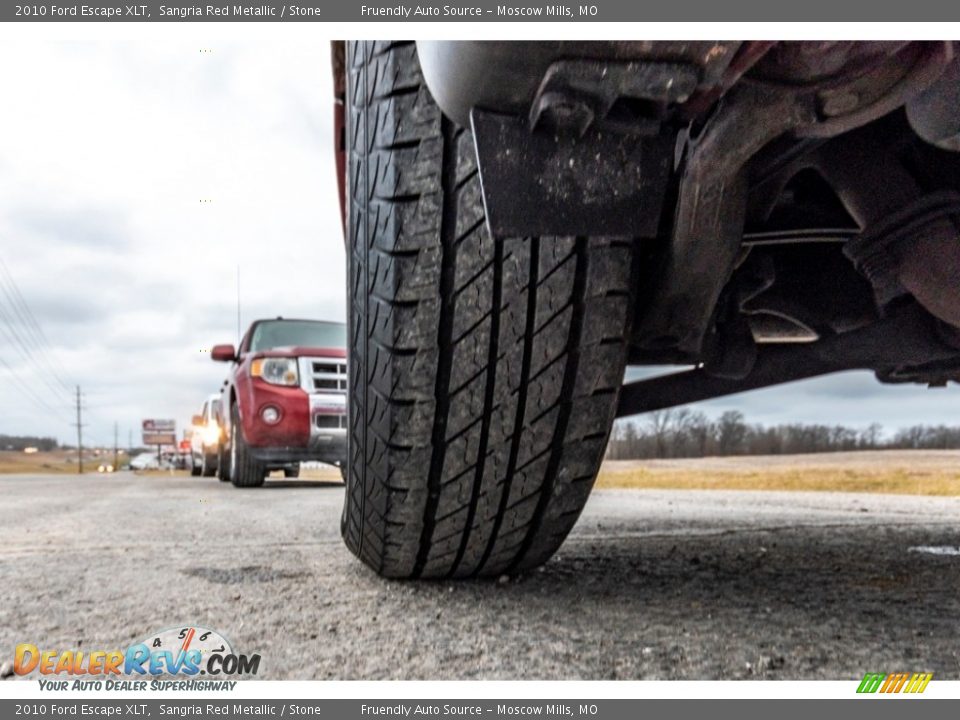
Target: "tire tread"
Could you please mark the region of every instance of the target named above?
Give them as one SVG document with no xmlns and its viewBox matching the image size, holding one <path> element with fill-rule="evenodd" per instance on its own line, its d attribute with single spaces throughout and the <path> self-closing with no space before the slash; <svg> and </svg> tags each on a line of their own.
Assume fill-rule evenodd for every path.
<svg viewBox="0 0 960 720">
<path fill-rule="evenodd" d="M 342 531 L 348 547 L 379 574 L 398 578 L 491 576 L 526 570 L 547 560 L 577 521 L 597 474 L 613 419 L 625 363 L 632 304 L 633 244 L 622 239 L 573 237 L 492 239 L 486 226 L 472 136 L 443 117 L 422 81 L 414 44 L 357 42 L 348 45 L 348 134 L 350 211 L 348 253 L 350 376 L 349 463 Z"/>
</svg>

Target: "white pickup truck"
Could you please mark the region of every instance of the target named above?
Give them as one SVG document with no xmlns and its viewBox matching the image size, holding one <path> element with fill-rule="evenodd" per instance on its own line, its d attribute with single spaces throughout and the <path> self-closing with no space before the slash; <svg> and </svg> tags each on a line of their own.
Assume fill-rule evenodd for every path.
<svg viewBox="0 0 960 720">
<path fill-rule="evenodd" d="M 191 475 L 210 477 L 218 471 L 219 459 L 223 444 L 223 437 L 221 417 L 221 403 L 219 394 L 211 394 L 204 402 L 200 412 L 192 418 L 193 430 L 191 436 Z"/>
</svg>

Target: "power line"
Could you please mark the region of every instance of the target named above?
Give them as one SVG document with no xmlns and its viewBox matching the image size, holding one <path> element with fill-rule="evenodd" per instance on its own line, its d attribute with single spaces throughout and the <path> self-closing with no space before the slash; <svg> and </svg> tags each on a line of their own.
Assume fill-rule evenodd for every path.
<svg viewBox="0 0 960 720">
<path fill-rule="evenodd" d="M 27 399 L 41 407 L 48 412 L 59 416 L 62 421 L 69 422 L 62 413 L 63 409 L 59 410 L 49 404 L 28 385 L 21 380 L 17 375 L 14 369 L 4 358 L 0 357 L 0 363 L 7 369 L 10 374 L 10 378 L 14 381 L 14 385 Z"/>
<path fill-rule="evenodd" d="M 22 358 L 38 377 L 56 397 L 63 399 L 62 391 L 51 382 L 44 373 L 40 372 L 39 361 L 23 341 L 14 326 L 2 305 L 0 305 L 0 318 L 6 326 L 6 328 L 0 327 L 0 331 L 2 331 L 9 344 L 14 345 Z"/>
<path fill-rule="evenodd" d="M 67 375 L 56 356 L 55 351 L 18 286 L 6 263 L 0 257 L 0 284 L 9 306 L 19 323 L 30 349 L 35 350 L 40 356 L 52 376 L 65 392 L 71 392 L 71 388 L 61 375 Z M 11 325 L 8 319 L 7 324 Z"/>
<path fill-rule="evenodd" d="M 7 371 L 14 387 L 33 405 L 67 423 L 63 408 L 67 398 L 71 393 L 48 350 L 52 351 L 52 346 L 41 328 L 5 262 L 0 258 L 0 288 L 6 300 L 6 307 L 0 302 L 0 331 L 8 346 L 13 345 L 24 362 L 30 376 L 35 376 L 40 382 L 32 382 L 26 379 L 17 368 L 1 356 L 0 362 Z M 44 386 L 50 393 L 51 403 L 41 391 Z"/>
</svg>

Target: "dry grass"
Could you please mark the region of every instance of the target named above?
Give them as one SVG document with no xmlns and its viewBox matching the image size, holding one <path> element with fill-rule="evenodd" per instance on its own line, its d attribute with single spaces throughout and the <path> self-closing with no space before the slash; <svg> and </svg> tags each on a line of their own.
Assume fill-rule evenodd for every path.
<svg viewBox="0 0 960 720">
<path fill-rule="evenodd" d="M 77 474 L 77 462 L 76 451 L 57 450 L 50 452 L 40 452 L 33 454 L 27 454 L 20 451 L 0 451 L 0 475 L 5 474 Z M 84 472 L 96 472 L 98 465 L 102 463 L 113 464 L 113 458 L 112 452 L 98 457 L 85 454 L 83 460 Z M 169 471 L 150 471 L 159 474 L 169 474 Z M 121 456 L 121 463 L 126 462 L 126 456 Z"/>
<path fill-rule="evenodd" d="M 702 489 L 866 492 L 919 495 L 960 496 L 960 451 L 879 451 L 873 452 L 786 456 L 720 458 L 643 461 L 610 461 L 603 463 L 596 487 L 602 488 Z M 28 455 L 21 452 L 0 451 L 0 474 L 68 474 L 76 472 L 75 454 L 65 451 Z M 301 479 L 340 482 L 339 470 L 330 466 L 302 469 Z M 187 476 L 187 471 L 154 470 L 137 473 L 162 476 Z M 96 471 L 96 458 L 84 458 L 87 471 Z"/>
<path fill-rule="evenodd" d="M 328 482 L 342 482 L 339 470 L 332 466 L 323 465 L 316 467 L 305 467 L 301 469 L 298 480 L 314 480 Z M 169 470 L 171 469 L 157 470 L 141 470 L 135 471 L 135 475 L 177 477 L 188 477 L 190 474 L 188 470 Z M 283 479 L 283 471 L 274 471 L 267 477 L 274 480 Z"/>
<path fill-rule="evenodd" d="M 0 451 L 0 474 L 22 474 L 41 473 L 45 474 L 64 473 L 76 473 L 77 468 L 75 452 L 62 451 L 40 452 L 33 454 L 27 454 L 20 451 Z M 96 464 L 91 460 L 84 458 L 85 466 L 90 462 L 96 470 Z"/>
<path fill-rule="evenodd" d="M 342 482 L 339 470 L 332 466 L 323 465 L 316 467 L 305 467 L 301 469 L 298 480 L 314 480 L 328 482 Z M 159 470 L 136 470 L 135 475 L 167 477 L 187 477 L 191 475 L 188 470 L 173 470 L 167 469 Z M 275 480 L 284 478 L 282 471 L 274 471 L 268 477 Z"/>
<path fill-rule="evenodd" d="M 0 451 L 0 475 L 7 474 L 75 474 L 77 470 L 76 455 L 75 451 L 58 451 L 27 454 L 20 451 Z M 342 482 L 340 472 L 336 467 L 325 465 L 314 467 L 305 467 L 301 470 L 300 479 L 307 480 L 317 480 L 327 482 Z M 189 470 L 150 469 L 135 471 L 135 475 L 165 477 L 189 477 Z M 95 472 L 102 459 L 85 455 L 84 462 L 84 472 Z M 273 472 L 271 478 L 283 478 L 282 472 Z M 104 458 L 108 463 L 113 461 L 112 455 Z"/>
<path fill-rule="evenodd" d="M 316 467 L 302 467 L 299 478 L 305 480 L 321 480 L 331 482 L 342 482 L 341 474 L 339 469 L 333 466 L 327 465 L 321 465 Z"/>
<path fill-rule="evenodd" d="M 876 452 L 764 457 L 712 458 L 689 460 L 615 461 L 603 463 L 596 487 L 611 488 L 701 489 L 864 492 L 919 495 L 960 496 L 960 451 L 880 451 Z"/>
</svg>

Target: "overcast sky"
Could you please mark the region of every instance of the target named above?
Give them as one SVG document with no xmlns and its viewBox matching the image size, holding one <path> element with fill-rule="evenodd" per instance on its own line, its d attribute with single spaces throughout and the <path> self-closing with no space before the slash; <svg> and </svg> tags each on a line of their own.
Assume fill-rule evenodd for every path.
<svg viewBox="0 0 960 720">
<path fill-rule="evenodd" d="M 243 323 L 274 315 L 344 319 L 344 256 L 332 155 L 332 95 L 327 42 L 230 42 L 222 31 L 207 54 L 196 41 L 142 40 L 127 42 L 5 42 L 0 45 L 0 86 L 0 254 L 53 348 L 51 352 L 70 386 L 79 382 L 86 397 L 88 436 L 98 443 L 113 443 L 113 421 L 119 422 L 122 444 L 144 417 L 177 418 L 180 430 L 208 393 L 217 390 L 226 370 L 200 351 L 218 342 L 236 342 L 236 277 L 239 264 Z M 0 319 L 0 356 L 59 413 L 55 416 L 31 403 L 13 382 L 0 382 L 0 434 L 42 433 L 70 441 L 71 398 L 54 392 L 4 337 Z M 0 363 L 0 376 L 11 372 Z"/>
<path fill-rule="evenodd" d="M 72 398 L 63 386 L 82 386 L 87 437 L 97 444 L 111 444 L 116 421 L 124 445 L 131 430 L 136 442 L 143 417 L 176 418 L 180 431 L 208 393 L 216 391 L 227 370 L 202 352 L 217 342 L 236 342 L 236 277 L 239 264 L 243 325 L 262 315 L 344 319 L 344 260 L 332 152 L 332 100 L 328 42 L 299 33 L 275 40 L 231 39 L 229 27 L 219 27 L 208 44 L 168 33 L 155 39 L 39 42 L 4 31 L 0 50 L 0 182 L 0 256 L 50 344 L 39 357 L 24 357 L 8 339 L 17 321 L 1 292 L 0 305 L 15 324 L 12 330 L 0 319 L 0 433 L 52 435 L 65 442 L 74 442 Z M 847 374 L 702 404 L 710 415 L 737 408 L 754 421 L 845 423 L 862 427 L 876 420 L 891 428 L 916 423 L 956 423 L 958 391 L 879 386 L 869 374 Z"/>
</svg>

